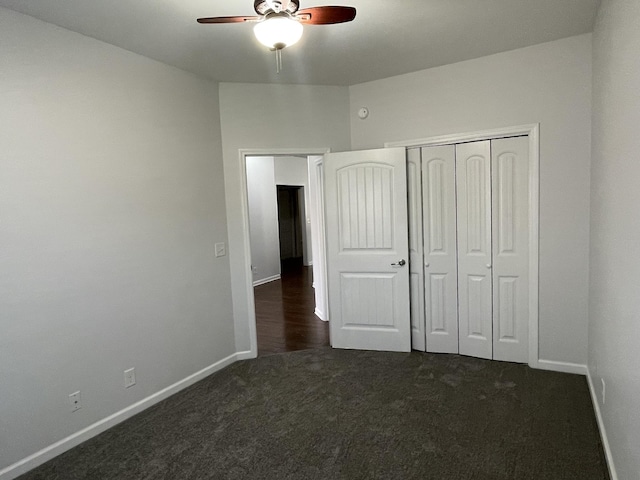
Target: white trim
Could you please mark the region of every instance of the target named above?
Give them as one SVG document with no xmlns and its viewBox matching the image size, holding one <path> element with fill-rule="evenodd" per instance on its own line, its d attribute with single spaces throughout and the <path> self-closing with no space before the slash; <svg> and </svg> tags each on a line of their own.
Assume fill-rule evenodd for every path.
<svg viewBox="0 0 640 480">
<path fill-rule="evenodd" d="M 396 147 L 417 147 L 439 145 L 447 145 L 457 143 L 486 140 L 523 135 L 528 135 L 534 130 L 539 129 L 539 123 L 534 124 L 530 124 L 507 127 L 478 131 L 444 135 L 411 140 L 388 142 L 383 143 L 385 148 Z"/>
<path fill-rule="evenodd" d="M 257 358 L 257 354 L 251 351 L 244 351 L 240 352 L 236 352 L 236 358 L 238 361 L 243 360 L 253 359 Z"/>
<path fill-rule="evenodd" d="M 328 319 L 323 311 L 322 311 L 316 307 L 314 311 L 315 316 L 317 316 L 320 320 L 324 321 L 328 321 Z"/>
<path fill-rule="evenodd" d="M 245 275 L 247 280 L 245 285 L 247 301 L 247 306 L 249 330 L 250 351 L 257 356 L 257 338 L 255 308 L 255 302 L 253 284 L 252 256 L 251 255 L 250 240 L 249 217 L 246 158 L 249 154 L 241 150 L 239 151 L 240 167 L 240 186 L 242 194 L 241 197 L 241 213 L 242 232 L 244 239 L 244 265 Z"/>
<path fill-rule="evenodd" d="M 331 150 L 327 148 L 292 148 L 273 149 L 266 148 L 262 149 L 238 149 L 238 156 L 240 175 L 241 203 L 241 215 L 242 233 L 244 241 L 244 267 L 246 282 L 245 287 L 246 291 L 248 315 L 247 320 L 249 328 L 250 352 L 257 357 L 257 337 L 255 307 L 255 300 L 253 288 L 253 275 L 251 265 L 250 233 L 249 224 L 248 196 L 246 163 L 246 157 L 251 156 L 297 156 L 324 155 Z"/>
<path fill-rule="evenodd" d="M 280 273 L 272 276 L 263 279 L 257 280 L 253 282 L 253 287 L 259 286 L 274 281 L 279 280 L 281 277 Z"/>
<path fill-rule="evenodd" d="M 529 365 L 534 368 L 539 361 L 539 192 L 539 167 L 540 161 L 539 138 L 539 124 L 535 124 L 526 129 L 529 140 L 529 166 L 530 170 L 529 183 L 529 278 Z"/>
<path fill-rule="evenodd" d="M 618 480 L 617 472 L 616 471 L 612 453 L 608 439 L 603 418 L 601 413 L 600 404 L 597 397 L 590 370 L 587 367 L 587 379 L 598 426 L 606 458 L 610 479 L 611 480 Z"/>
<path fill-rule="evenodd" d="M 329 321 L 328 312 L 328 289 L 326 261 L 326 243 L 325 220 L 324 195 L 324 179 L 323 175 L 324 163 L 324 156 L 308 156 L 308 166 L 310 193 L 311 202 L 314 206 L 314 214 L 311 219 L 312 241 L 315 240 L 316 250 L 312 253 L 316 261 L 313 271 L 313 288 L 315 289 L 314 296 L 316 304 L 314 314 L 324 321 Z"/>
<path fill-rule="evenodd" d="M 231 364 L 240 359 L 253 358 L 246 355 L 252 352 L 239 352 L 228 356 L 209 366 L 145 398 L 85 428 L 80 430 L 65 438 L 48 446 L 41 450 L 5 468 L 0 471 L 0 480 L 12 480 L 80 444 L 167 398 Z"/>
<path fill-rule="evenodd" d="M 539 274 L 539 167 L 540 157 L 539 140 L 539 123 L 479 131 L 430 137 L 421 139 L 391 142 L 385 142 L 384 147 L 410 147 L 444 145 L 524 135 L 529 137 L 529 195 L 529 223 L 530 227 L 529 250 L 529 335 L 528 364 L 533 368 L 546 369 L 540 365 L 539 354 L 539 282 L 538 278 Z M 556 362 L 560 369 L 572 364 L 564 364 Z M 586 375 L 586 370 L 580 372 Z"/>
<path fill-rule="evenodd" d="M 553 371 L 565 373 L 577 374 L 586 376 L 588 372 L 588 369 L 586 365 L 567 362 L 555 361 L 551 360 L 539 359 L 535 368 L 543 370 Z"/>
</svg>

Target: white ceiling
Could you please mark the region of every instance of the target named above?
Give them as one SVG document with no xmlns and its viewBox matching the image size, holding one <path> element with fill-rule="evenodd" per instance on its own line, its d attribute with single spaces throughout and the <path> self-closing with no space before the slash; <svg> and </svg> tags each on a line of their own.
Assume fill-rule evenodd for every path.
<svg viewBox="0 0 640 480">
<path fill-rule="evenodd" d="M 276 75 L 274 54 L 258 44 L 253 35 L 252 24 L 202 25 L 196 23 L 196 17 L 234 15 L 254 15 L 252 0 L 0 0 L 0 5 L 218 81 L 231 82 L 290 83 L 328 85 L 351 85 L 501 52 L 591 31 L 599 0 L 328 0 L 301 0 L 301 8 L 323 5 L 346 5 L 357 7 L 357 17 L 352 23 L 324 26 L 306 26 L 302 41 L 283 52 L 284 71 Z"/>
</svg>

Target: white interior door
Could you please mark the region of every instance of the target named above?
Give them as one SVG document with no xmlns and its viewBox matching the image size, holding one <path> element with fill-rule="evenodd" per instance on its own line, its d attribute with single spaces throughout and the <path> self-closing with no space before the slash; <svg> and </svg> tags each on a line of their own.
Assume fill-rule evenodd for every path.
<svg viewBox="0 0 640 480">
<path fill-rule="evenodd" d="M 425 339 L 425 313 L 424 290 L 423 259 L 422 216 L 421 159 L 421 148 L 412 148 L 407 151 L 408 226 L 409 238 L 409 259 L 411 326 L 411 345 L 414 350 L 426 351 Z"/>
<path fill-rule="evenodd" d="M 491 142 L 492 166 L 493 230 L 493 359 L 526 363 L 528 359 L 529 285 L 529 224 L 528 217 L 529 195 L 529 178 L 528 137 L 516 137 L 495 140 Z"/>
<path fill-rule="evenodd" d="M 387 149 L 327 154 L 325 158 L 325 192 L 330 331 L 332 347 L 339 348 L 402 351 L 411 351 L 408 254 L 406 153 L 404 148 Z"/>
<path fill-rule="evenodd" d="M 426 331 L 426 352 L 458 353 L 458 337 L 457 258 L 455 160 L 455 146 L 451 145 L 422 147 L 423 209 L 424 262 L 424 287 Z"/>
<path fill-rule="evenodd" d="M 456 145 L 457 218 L 458 233 L 457 237 L 458 253 L 459 353 L 476 357 L 491 359 L 493 352 L 492 288 L 491 189 L 491 151 L 490 140 Z"/>
</svg>

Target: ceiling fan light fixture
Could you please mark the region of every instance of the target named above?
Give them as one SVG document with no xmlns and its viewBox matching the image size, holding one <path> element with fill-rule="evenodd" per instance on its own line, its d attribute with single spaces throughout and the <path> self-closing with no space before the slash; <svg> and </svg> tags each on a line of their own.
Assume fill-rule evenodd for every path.
<svg viewBox="0 0 640 480">
<path fill-rule="evenodd" d="M 297 43 L 301 38 L 303 31 L 303 27 L 301 23 L 293 19 L 287 14 L 275 14 L 268 17 L 254 26 L 254 34 L 259 42 L 269 48 L 279 50 Z"/>
</svg>

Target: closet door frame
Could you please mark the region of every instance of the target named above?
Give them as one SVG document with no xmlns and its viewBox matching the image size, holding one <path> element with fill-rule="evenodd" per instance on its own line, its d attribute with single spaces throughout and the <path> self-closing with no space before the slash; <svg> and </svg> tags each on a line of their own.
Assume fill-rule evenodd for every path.
<svg viewBox="0 0 640 480">
<path fill-rule="evenodd" d="M 421 147 L 439 145 L 445 145 L 475 141 L 490 140 L 507 137 L 528 135 L 529 147 L 529 207 L 528 211 L 529 229 L 529 322 L 528 364 L 533 368 L 540 368 L 538 347 L 539 311 L 538 305 L 539 289 L 538 285 L 539 271 L 539 131 L 539 123 L 488 130 L 430 137 L 420 139 L 385 143 L 384 147 Z"/>
</svg>

